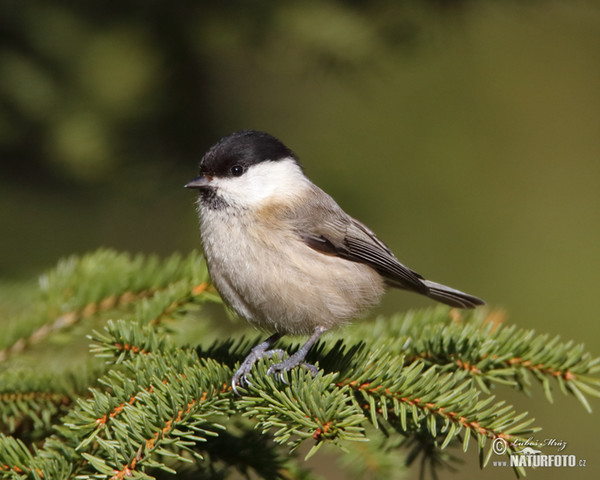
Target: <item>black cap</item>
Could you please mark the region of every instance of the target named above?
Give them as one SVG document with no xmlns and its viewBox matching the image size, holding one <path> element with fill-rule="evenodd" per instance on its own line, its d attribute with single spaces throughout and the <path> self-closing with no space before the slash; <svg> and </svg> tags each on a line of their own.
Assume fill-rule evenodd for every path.
<svg viewBox="0 0 600 480">
<path fill-rule="evenodd" d="M 219 177 L 232 176 L 232 167 L 240 166 L 245 170 L 252 165 L 265 161 L 277 161 L 290 157 L 298 163 L 296 155 L 278 139 L 267 133 L 253 130 L 242 130 L 233 133 L 223 138 L 206 152 L 200 164 L 200 174 Z"/>
</svg>

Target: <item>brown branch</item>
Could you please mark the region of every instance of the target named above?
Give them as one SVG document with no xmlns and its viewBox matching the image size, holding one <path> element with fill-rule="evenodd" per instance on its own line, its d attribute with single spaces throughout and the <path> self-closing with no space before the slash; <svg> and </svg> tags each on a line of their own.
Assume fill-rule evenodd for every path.
<svg viewBox="0 0 600 480">
<path fill-rule="evenodd" d="M 74 325 L 82 320 L 90 317 L 100 312 L 109 310 L 118 306 L 122 306 L 140 299 L 149 297 L 156 293 L 156 289 L 149 289 L 137 293 L 131 292 L 125 292 L 118 296 L 112 295 L 97 302 L 89 303 L 79 310 L 68 312 L 61 315 L 55 319 L 39 327 L 35 330 L 27 337 L 20 338 L 12 345 L 0 350 L 0 363 L 4 362 L 12 355 L 20 353 L 30 346 L 39 343 L 52 333 L 56 332 Z"/>
<path fill-rule="evenodd" d="M 443 416 L 453 423 L 462 425 L 463 427 L 492 439 L 499 438 L 509 441 L 512 437 L 510 434 L 506 434 L 502 432 L 496 432 L 481 426 L 476 420 L 471 421 L 467 418 L 451 411 L 446 411 L 444 407 L 438 407 L 434 404 L 429 402 L 425 402 L 418 397 L 414 398 L 404 397 L 397 393 L 392 392 L 389 388 L 384 388 L 383 393 L 389 398 L 394 398 L 405 404 L 416 407 L 422 411 Z M 383 385 L 372 388 L 370 386 L 370 382 L 365 382 L 360 384 L 356 381 L 349 382 L 341 382 L 336 385 L 341 386 L 347 385 L 356 391 L 365 391 L 371 393 L 382 393 Z M 361 407 L 365 410 L 369 410 L 371 405 L 362 403 Z M 382 408 L 377 408 L 377 413 L 382 414 Z M 390 413 L 394 416 L 394 411 Z M 388 416 L 390 411 L 388 408 Z"/>
<path fill-rule="evenodd" d="M 11 345 L 0 350 L 0 363 L 4 362 L 12 355 L 23 352 L 25 349 L 42 341 L 51 334 L 66 328 L 73 326 L 81 321 L 99 313 L 107 311 L 114 308 L 124 306 L 135 301 L 150 297 L 162 290 L 153 288 L 140 291 L 141 292 L 125 292 L 120 295 L 112 295 L 96 302 L 89 303 L 82 308 L 78 310 L 65 313 L 34 330 L 28 337 L 24 337 L 17 340 Z M 209 285 L 207 281 L 195 286 L 195 287 L 178 301 L 174 302 L 160 315 L 150 322 L 152 324 L 157 324 L 173 312 L 192 297 L 200 295 L 208 289 Z"/>
</svg>

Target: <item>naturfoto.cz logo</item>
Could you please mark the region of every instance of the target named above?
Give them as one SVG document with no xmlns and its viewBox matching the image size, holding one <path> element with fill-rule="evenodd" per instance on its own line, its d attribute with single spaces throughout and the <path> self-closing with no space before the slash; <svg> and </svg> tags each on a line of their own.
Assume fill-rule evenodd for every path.
<svg viewBox="0 0 600 480">
<path fill-rule="evenodd" d="M 537 468 L 542 467 L 586 467 L 586 459 L 578 459 L 576 455 L 568 454 L 545 454 L 539 449 L 533 447 L 542 446 L 552 446 L 561 451 L 566 447 L 566 442 L 558 442 L 552 439 L 542 442 L 537 442 L 531 440 L 512 443 L 508 461 L 500 461 L 496 460 L 491 463 L 495 466 L 522 467 L 533 467 Z M 509 449 L 509 443 L 504 439 L 499 437 L 494 439 L 492 446 L 493 452 L 498 455 L 504 455 Z M 520 451 L 515 449 L 520 447 Z"/>
</svg>

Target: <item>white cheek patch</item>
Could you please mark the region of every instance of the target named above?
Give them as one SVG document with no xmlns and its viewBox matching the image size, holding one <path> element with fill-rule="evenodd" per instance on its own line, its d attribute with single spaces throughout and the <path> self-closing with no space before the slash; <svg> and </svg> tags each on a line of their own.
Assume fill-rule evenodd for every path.
<svg viewBox="0 0 600 480">
<path fill-rule="evenodd" d="M 217 188 L 217 194 L 229 203 L 234 203 L 243 206 L 260 206 L 268 199 L 275 197 L 284 197 L 295 196 L 304 190 L 307 180 L 297 163 L 291 157 L 277 161 L 267 161 L 252 165 L 241 177 L 219 178 L 214 178 L 213 183 Z"/>
</svg>

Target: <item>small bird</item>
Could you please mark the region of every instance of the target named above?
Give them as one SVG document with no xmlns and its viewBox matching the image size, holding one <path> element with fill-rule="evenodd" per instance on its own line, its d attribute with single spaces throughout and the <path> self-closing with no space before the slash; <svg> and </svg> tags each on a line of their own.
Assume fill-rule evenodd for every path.
<svg viewBox="0 0 600 480">
<path fill-rule="evenodd" d="M 212 281 L 226 304 L 253 325 L 273 334 L 252 349 L 232 378 L 232 388 L 238 394 L 238 386 L 246 386 L 253 364 L 262 357 L 285 356 L 283 351 L 269 348 L 285 334 L 311 336 L 298 351 L 281 362 L 270 366 L 268 373 L 278 375 L 300 365 L 316 374 L 316 368 L 304 361 L 310 348 L 325 331 L 358 317 L 378 302 L 388 286 L 413 291 L 454 307 L 469 308 L 484 304 L 479 298 L 428 280 L 398 261 L 390 249 L 366 226 L 343 211 L 335 201 L 306 177 L 296 155 L 278 139 L 264 132 L 244 130 L 230 134 L 211 147 L 200 162 L 199 176 L 184 186 L 199 191 L 197 203 L 203 249 Z"/>
</svg>

